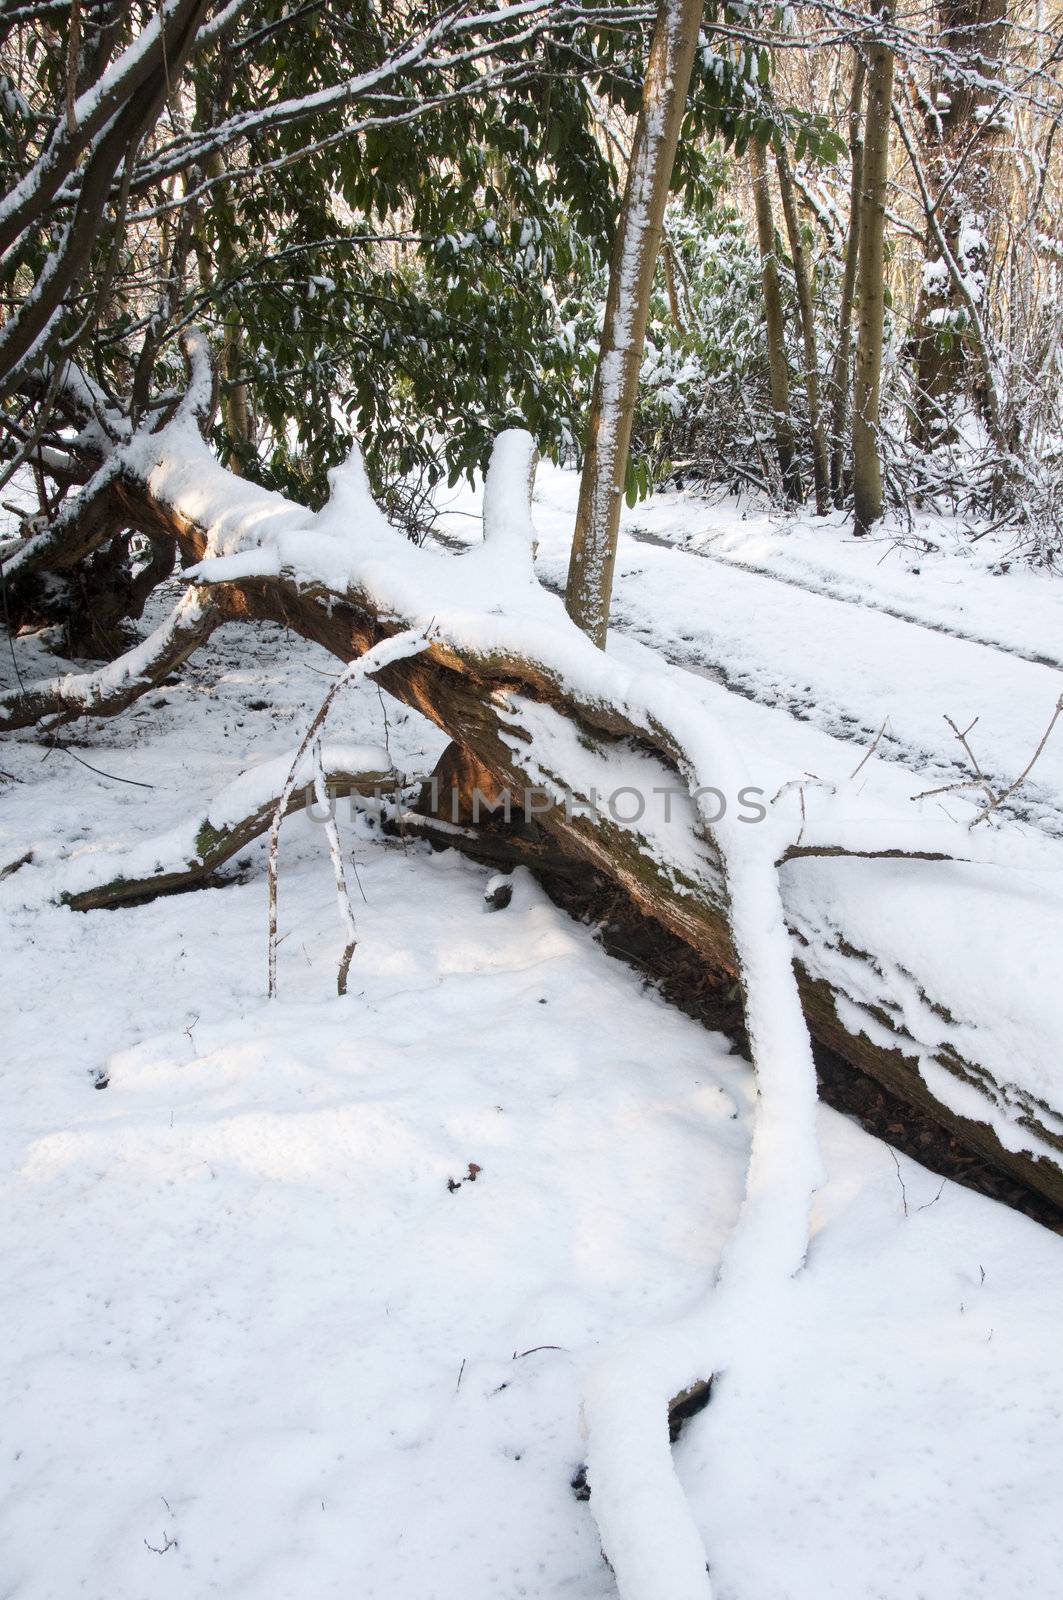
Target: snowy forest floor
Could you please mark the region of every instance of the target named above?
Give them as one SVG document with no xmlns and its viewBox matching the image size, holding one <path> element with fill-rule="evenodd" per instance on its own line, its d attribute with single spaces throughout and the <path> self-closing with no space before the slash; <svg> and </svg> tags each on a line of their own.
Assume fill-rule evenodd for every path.
<svg viewBox="0 0 1063 1600">
<path fill-rule="evenodd" d="M 248 765 L 293 750 L 337 665 L 303 642 L 269 628 L 220 631 L 176 678 L 113 722 L 64 729 L 65 752 L 21 735 L 4 745 L 0 865 L 34 847 L 35 861 L 0 884 L 6 1035 L 0 1074 L 0 1184 L 7 1221 L 0 1256 L 4 1324 L 0 1592 L 13 1600 L 199 1600 L 349 1600 L 602 1600 L 615 1592 L 587 1507 L 574 1498 L 582 1376 L 605 1344 L 685 1311 L 709 1283 L 741 1198 L 753 1088 L 749 1068 L 724 1039 L 682 1016 L 519 873 L 511 906 L 488 911 L 483 870 L 341 817 L 346 851 L 357 862 L 359 942 L 346 998 L 334 995 L 341 934 L 322 829 L 298 816 L 282 832 L 280 1000 L 266 1002 L 264 845 L 249 848 L 227 885 L 114 912 L 75 913 L 48 903 L 60 856 L 162 834 Z M 719 1600 L 972 1600 L 1051 1593 L 1063 1561 L 1058 1445 L 1063 1415 L 1063 1239 L 1014 1212 L 939 1178 L 824 1107 L 819 1120 L 829 1180 L 818 1196 L 809 1267 L 750 1329 L 743 1368 L 724 1373 L 676 1446 L 676 1466 L 702 1528 Z M 889 719 L 862 779 L 891 797 L 956 777 L 956 749 L 941 714 L 978 723 L 986 767 L 1010 781 L 1029 758 L 1059 693 L 1059 581 L 992 569 L 992 552 L 854 547 L 839 526 L 779 525 L 684 497 L 656 497 L 626 519 L 664 544 L 625 537 L 618 566 L 616 651 L 658 650 L 675 664 L 741 690 L 778 774 L 847 772 Z M 436 730 L 364 686 L 345 695 L 332 731 L 390 746 L 397 765 L 424 772 L 442 747 Z M 1063 832 L 1063 738 L 1048 748 L 1005 825 L 1054 838 Z M 543 470 L 535 509 L 544 575 L 560 580 L 574 480 Z M 56 670 L 37 639 L 15 644 L 26 678 Z M 446 525 L 476 535 L 458 497 Z"/>
</svg>

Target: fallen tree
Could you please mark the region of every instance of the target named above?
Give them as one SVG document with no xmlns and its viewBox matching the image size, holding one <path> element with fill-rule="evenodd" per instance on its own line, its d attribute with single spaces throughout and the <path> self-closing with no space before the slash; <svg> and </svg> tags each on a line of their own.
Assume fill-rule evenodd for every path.
<svg viewBox="0 0 1063 1600">
<path fill-rule="evenodd" d="M 719 1289 L 684 1322 L 606 1356 L 587 1387 L 588 1467 L 595 1513 L 623 1595 L 641 1600 L 667 1570 L 669 1599 L 709 1595 L 701 1544 L 669 1462 L 668 1403 L 736 1358 L 762 1288 L 799 1270 L 807 1247 L 810 1207 L 820 1170 L 815 1133 L 816 1091 L 809 1032 L 905 1098 L 933 1111 L 955 1134 L 1037 1190 L 1063 1203 L 1063 1119 L 1029 1061 L 1009 1062 L 994 1036 L 994 971 L 982 972 L 983 1009 L 958 1015 L 952 997 L 923 980 L 918 925 L 881 943 L 866 903 L 903 873 L 971 874 L 957 861 L 981 861 L 982 878 L 945 880 L 937 891 L 981 894 L 999 920 L 1009 914 L 999 869 L 1017 861 L 1017 846 L 916 817 L 880 821 L 822 791 L 788 785 L 769 806 L 749 803 L 756 792 L 725 728 L 681 674 L 662 668 L 638 672 L 597 650 L 535 579 L 529 498 L 535 459 L 531 437 L 517 430 L 499 437 L 484 489 L 484 544 L 463 555 L 416 548 L 390 527 L 371 499 L 358 452 L 331 476 L 331 500 L 318 514 L 230 474 L 202 440 L 214 393 L 206 341 L 189 338 L 190 389 L 167 424 L 103 446 L 98 427 L 70 443 L 94 506 L 94 538 L 108 536 L 97 517 L 101 474 L 117 517 L 156 543 L 174 543 L 188 567 L 189 594 L 155 636 L 102 672 L 19 687 L 0 702 L 7 728 L 114 713 L 172 669 L 175 634 L 185 655 L 221 621 L 272 621 L 324 646 L 344 663 L 362 657 L 382 688 L 430 718 L 454 740 L 438 769 L 425 828 L 485 858 L 604 873 L 636 905 L 741 984 L 759 1092 L 745 1206 L 726 1253 Z M 33 530 L 15 555 L 20 566 L 61 562 L 64 540 Z M 239 815 L 225 808 L 228 836 L 263 830 L 262 794 Z M 153 876 L 161 889 L 189 867 L 188 852 Z M 71 540 L 87 538 L 75 502 L 67 519 Z M 486 804 L 504 815 L 477 829 L 475 809 Z M 398 634 L 418 639 L 414 655 L 388 648 Z M 149 891 L 153 873 L 111 875 Z M 209 856 L 194 828 L 194 863 Z M 629 815 L 620 794 L 643 801 Z"/>
<path fill-rule="evenodd" d="M 199 563 L 171 616 L 139 646 L 99 671 L 23 685 L 0 698 L 0 726 L 13 729 L 115 714 L 170 672 L 223 622 L 276 621 L 349 661 L 403 628 L 433 624 L 433 638 L 422 656 L 386 666 L 376 676 L 388 693 L 425 714 L 454 740 L 439 773 L 439 819 L 453 824 L 451 795 L 554 794 L 507 827 L 489 815 L 485 826 L 448 836 L 484 860 L 600 871 L 718 970 L 736 971 L 715 828 L 700 825 L 687 795 L 692 761 L 703 758 L 717 787 L 724 762 L 700 727 L 687 744 L 674 725 L 675 678 L 662 685 L 665 715 L 630 697 L 629 674 L 589 647 L 533 577 L 529 495 L 534 462 L 526 435 L 504 435 L 485 486 L 485 545 L 464 557 L 416 549 L 391 529 L 372 503 L 357 459 L 333 476 L 333 499 L 319 515 L 226 472 L 199 436 L 214 396 L 208 350 L 192 340 L 193 377 L 178 413 L 162 430 L 119 442 L 104 456 L 94 427 L 81 459 L 85 498 L 97 512 L 102 477 L 116 518 L 158 542 L 174 542 L 186 562 Z M 795 794 L 760 826 L 782 831 L 777 849 L 805 1014 L 812 1034 L 896 1093 L 939 1116 L 961 1139 L 1035 1189 L 1063 1204 L 1063 1121 L 1050 1099 L 1002 1072 L 970 1028 L 963 1049 L 955 1041 L 964 1024 L 920 977 L 917 945 L 900 955 L 864 947 L 842 915 L 833 929 L 803 893 L 813 858 L 960 859 L 1020 864 L 1019 846 L 972 840 L 961 829 L 916 818 L 884 838 L 881 826 L 841 814 L 824 793 L 801 792 L 805 815 L 797 827 Z M 610 795 L 624 776 L 645 795 L 671 786 L 670 823 L 625 822 L 590 804 L 591 794 Z M 40 562 L 58 568 L 71 559 L 50 530 L 33 530 L 7 562 L 17 571 Z M 84 528 L 75 505 L 63 520 L 72 542 L 84 549 Z M 967 1110 L 944 1103 L 945 1073 L 963 1088 Z M 113 536 L 114 526 L 96 523 L 97 541 Z"/>
</svg>

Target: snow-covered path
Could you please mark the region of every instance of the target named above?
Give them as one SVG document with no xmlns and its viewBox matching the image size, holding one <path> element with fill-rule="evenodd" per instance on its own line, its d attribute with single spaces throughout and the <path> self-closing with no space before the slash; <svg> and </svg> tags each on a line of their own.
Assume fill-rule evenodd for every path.
<svg viewBox="0 0 1063 1600">
<path fill-rule="evenodd" d="M 750 529 L 735 514 L 684 495 L 658 496 L 626 513 L 615 576 L 613 630 L 648 645 L 682 667 L 716 680 L 778 713 L 780 726 L 796 718 L 845 743 L 865 750 L 882 730 L 876 755 L 911 772 L 910 794 L 971 776 L 969 764 L 944 720 L 947 714 L 963 729 L 978 718 L 970 740 L 993 787 L 1005 788 L 1022 772 L 1038 746 L 1063 687 L 1063 582 L 1019 572 L 996 577 L 956 556 L 918 557 L 890 546 L 856 546 L 832 523 L 772 531 L 764 517 Z M 564 581 L 578 479 L 548 466 L 541 468 L 535 505 L 540 577 L 557 587 Z M 1063 836 L 1063 727 L 1059 728 L 1011 809 L 1011 814 L 1055 837 Z M 476 526 L 464 515 L 450 526 L 468 538 Z M 964 815 L 965 801 L 951 796 L 942 802 L 956 815 Z M 906 568 L 882 576 L 884 559 Z"/>
<path fill-rule="evenodd" d="M 803 590 L 769 576 L 702 560 L 681 550 L 640 547 L 635 557 L 627 553 L 616 586 L 614 626 L 656 647 L 676 663 L 712 676 L 754 700 L 811 723 L 835 737 L 867 747 L 886 724 L 876 750 L 925 778 L 912 792 L 971 776 L 970 765 L 944 721 L 946 713 L 962 728 L 979 719 L 970 739 L 984 771 L 996 789 L 1005 788 L 1022 772 L 1037 746 L 1063 688 L 1063 672 L 1019 659 L 991 646 L 944 635 L 890 615 Z M 1048 745 L 1013 813 L 1050 833 L 1063 835 L 1063 741 Z"/>
<path fill-rule="evenodd" d="M 833 512 L 826 519 L 752 509 L 730 498 L 708 500 L 687 492 L 661 492 L 623 514 L 624 531 L 635 539 L 674 547 L 850 604 L 891 615 L 930 629 L 985 644 L 1044 665 L 1063 667 L 1063 586 L 1014 561 L 1015 529 L 972 541 L 956 520 L 920 515 L 910 529 L 896 517 L 888 518 L 879 535 L 856 541 L 849 516 Z M 566 475 L 546 467 L 541 486 L 541 501 L 566 513 L 571 491 Z"/>
<path fill-rule="evenodd" d="M 1051 590 L 1039 592 L 1030 635 L 1017 634 L 1013 615 L 997 610 L 997 599 L 986 586 L 956 608 L 923 601 L 906 586 L 881 581 L 873 590 L 824 563 L 810 570 L 804 561 L 792 563 L 783 559 L 783 552 L 773 550 L 771 562 L 758 560 L 742 551 L 735 554 L 692 540 L 685 540 L 677 547 L 721 564 L 733 566 L 850 605 L 869 609 L 934 631 L 988 646 L 1036 664 L 1063 670 L 1063 591 L 1055 605 L 1045 606 L 1044 602 L 1055 598 Z M 662 543 L 651 534 L 632 528 L 626 531 L 637 542 Z M 1048 613 L 1038 618 L 1037 611 Z"/>
</svg>

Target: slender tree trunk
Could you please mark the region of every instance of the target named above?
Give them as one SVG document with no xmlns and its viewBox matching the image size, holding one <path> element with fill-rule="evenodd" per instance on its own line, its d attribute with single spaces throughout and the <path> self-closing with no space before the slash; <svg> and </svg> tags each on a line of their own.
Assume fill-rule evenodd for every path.
<svg viewBox="0 0 1063 1600">
<path fill-rule="evenodd" d="M 666 291 L 671 317 L 678 333 L 685 338 L 688 331 L 680 300 L 676 253 L 665 229 L 662 233 L 661 248 L 661 259 L 664 271 Z"/>
<path fill-rule="evenodd" d="M 571 618 L 600 646 L 604 648 L 631 431 L 650 300 L 666 204 L 703 12 L 703 0 L 661 0 L 651 42 L 642 99 L 612 259 L 602 338 L 592 395 L 585 457 L 565 602 Z"/>
<path fill-rule="evenodd" d="M 803 497 L 795 453 L 793 424 L 790 404 L 789 375 L 785 344 L 785 325 L 782 304 L 774 226 L 764 147 L 755 140 L 750 143 L 749 152 L 758 240 L 761 261 L 770 392 L 775 442 L 784 492 L 789 500 L 796 503 Z"/>
<path fill-rule="evenodd" d="M 775 150 L 781 202 L 789 241 L 797 293 L 804 355 L 806 392 L 809 411 L 813 464 L 814 489 L 817 515 L 825 516 L 829 506 L 829 473 L 827 441 L 821 404 L 817 340 L 815 326 L 810 264 L 802 236 L 788 154 L 784 143 L 780 140 Z"/>
<path fill-rule="evenodd" d="M 223 423 L 233 445 L 229 452 L 227 465 L 238 475 L 244 473 L 240 447 L 247 449 L 252 445 L 254 428 L 247 387 L 242 375 L 244 364 L 243 327 L 237 307 L 231 304 L 225 312 L 221 369 L 220 405 Z M 221 229 L 219 233 L 218 259 L 223 275 L 233 277 L 238 263 L 231 234 Z M 213 152 L 204 159 L 204 171 L 209 178 L 219 177 L 223 171 L 223 162 L 219 153 Z M 200 259 L 202 272 L 205 257 L 201 254 Z"/>
<path fill-rule="evenodd" d="M 1013 447 L 1004 425 L 1003 412 L 987 322 L 983 314 L 983 278 L 966 270 L 970 256 L 957 260 L 941 223 L 919 153 L 901 111 L 894 105 L 894 121 L 901 135 L 924 204 L 929 232 L 939 251 L 937 261 L 947 274 L 955 304 L 964 318 L 963 335 L 965 347 L 958 369 L 962 386 L 923 392 L 924 400 L 934 403 L 933 424 L 924 443 L 930 444 L 952 438 L 953 432 L 949 418 L 949 403 L 953 404 L 962 392 L 973 389 L 992 440 L 1002 455 Z M 969 359 L 973 355 L 978 375 L 973 382 L 968 375 Z"/>
<path fill-rule="evenodd" d="M 893 49 L 882 36 L 871 48 L 868 77 L 862 188 L 859 212 L 857 280 L 858 320 L 854 386 L 853 453 L 855 532 L 860 537 L 883 515 L 882 476 L 878 433 L 885 302 L 884 265 L 884 231 L 894 63 Z M 893 23 L 894 0 L 885 0 L 876 15 L 885 28 Z"/>
<path fill-rule="evenodd" d="M 844 459 L 849 405 L 852 344 L 852 317 L 859 249 L 860 204 L 863 179 L 863 129 L 862 122 L 863 92 L 866 70 L 864 59 L 856 55 L 849 108 L 849 142 L 851 163 L 850 208 L 840 300 L 837 347 L 832 371 L 831 388 L 832 405 L 831 424 L 830 484 L 834 504 L 840 508 L 844 498 Z"/>
</svg>

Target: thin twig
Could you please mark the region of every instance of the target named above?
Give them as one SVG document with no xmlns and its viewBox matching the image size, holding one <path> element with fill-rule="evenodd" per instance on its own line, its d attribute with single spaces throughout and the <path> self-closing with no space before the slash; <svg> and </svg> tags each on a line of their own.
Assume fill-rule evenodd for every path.
<svg viewBox="0 0 1063 1600">
<path fill-rule="evenodd" d="M 1023 783 L 1042 753 L 1063 711 L 1063 694 L 1061 694 L 1047 727 L 1029 763 L 1020 776 L 1005 790 L 1000 794 L 996 801 L 997 807 L 1010 797 Z M 976 823 L 982 820 L 988 811 L 976 819 Z"/>
<path fill-rule="evenodd" d="M 996 798 L 994 792 L 979 763 L 969 742 L 968 736 L 973 730 L 979 720 L 976 716 L 965 730 L 961 731 L 947 714 L 944 719 L 961 745 L 968 757 L 974 770 L 978 785 L 984 789 L 988 797 L 990 808 L 995 804 Z"/>
<path fill-rule="evenodd" d="M 944 719 L 963 748 L 976 776 L 914 794 L 911 799 L 918 800 L 980 787 L 988 798 L 982 810 L 968 825 L 972 829 L 1000 808 L 1023 784 L 1044 750 L 1058 720 L 1063 713 L 1063 694 L 1061 694 L 1046 728 L 1032 756 L 1021 774 L 1005 788 L 997 792 L 982 769 L 969 740 L 969 736 L 979 720 L 976 716 L 966 729 L 961 730 L 947 714 Z"/>
<path fill-rule="evenodd" d="M 337 991 L 340 997 L 346 995 L 347 979 L 357 940 L 357 930 L 344 870 L 340 841 L 333 808 L 327 791 L 321 743 L 319 737 L 314 744 L 314 787 L 317 803 L 325 808 L 324 824 L 333 868 L 341 917 L 344 923 L 347 940 L 338 970 Z"/>
<path fill-rule="evenodd" d="M 917 1213 L 932 1206 L 940 1199 L 948 1178 L 943 1177 L 938 1190 L 932 1199 L 915 1208 Z"/>
<path fill-rule="evenodd" d="M 873 754 L 885 732 L 889 720 L 887 715 L 868 749 L 859 763 L 850 775 L 850 781 L 856 777 Z"/>
<path fill-rule="evenodd" d="M 278 908 L 277 873 L 280 829 L 303 759 L 323 724 L 337 695 L 344 686 L 378 670 L 394 661 L 418 654 L 429 646 L 428 632 L 410 629 L 382 641 L 348 665 L 331 686 L 310 724 L 298 749 L 277 802 L 269 834 L 267 870 L 268 888 L 268 996 L 275 999 L 277 991 L 277 948 Z"/>
</svg>

